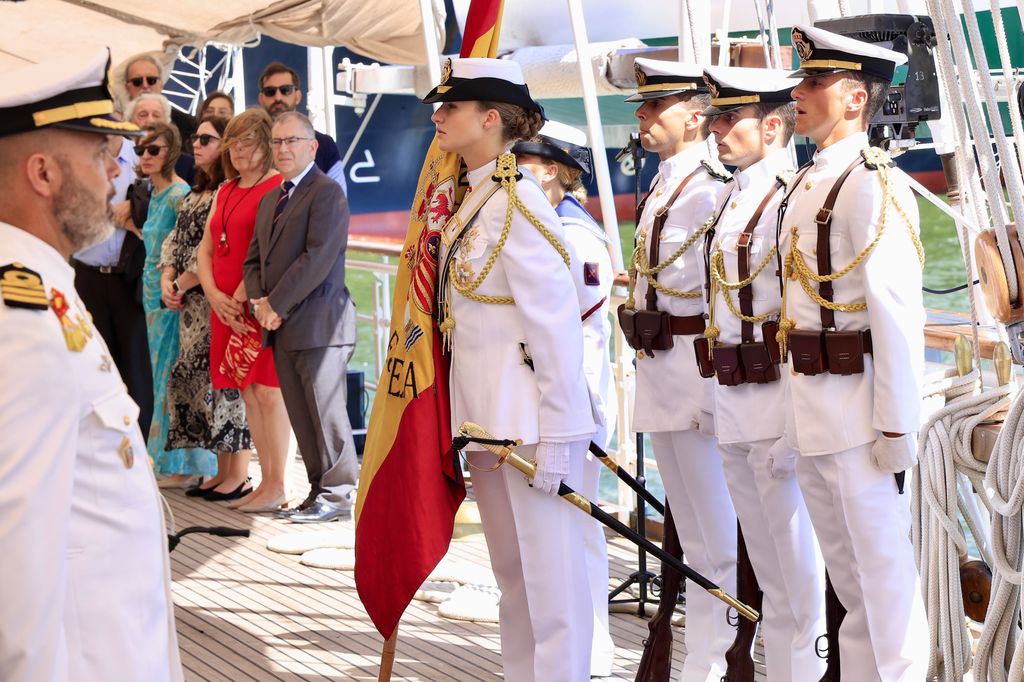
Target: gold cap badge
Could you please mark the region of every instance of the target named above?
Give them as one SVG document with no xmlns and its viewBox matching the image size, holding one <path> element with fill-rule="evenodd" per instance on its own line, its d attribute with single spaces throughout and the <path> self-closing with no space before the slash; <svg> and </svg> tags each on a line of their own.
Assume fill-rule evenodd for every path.
<svg viewBox="0 0 1024 682">
<path fill-rule="evenodd" d="M 634 68 L 635 76 L 638 86 L 642 87 L 646 85 L 647 77 L 646 73 L 642 69 L 638 63 L 634 63 Z"/>
<path fill-rule="evenodd" d="M 452 74 L 452 61 L 450 57 L 446 59 L 444 64 L 442 68 L 440 84 L 444 84 L 448 81 Z"/>
<path fill-rule="evenodd" d="M 801 61 L 805 61 L 811 58 L 814 47 L 812 42 L 805 36 L 803 32 L 795 28 L 792 32 L 792 43 L 796 50 Z"/>
<path fill-rule="evenodd" d="M 712 97 L 717 99 L 719 96 L 719 90 L 717 84 L 712 80 L 706 74 L 702 77 L 709 90 Z"/>
</svg>

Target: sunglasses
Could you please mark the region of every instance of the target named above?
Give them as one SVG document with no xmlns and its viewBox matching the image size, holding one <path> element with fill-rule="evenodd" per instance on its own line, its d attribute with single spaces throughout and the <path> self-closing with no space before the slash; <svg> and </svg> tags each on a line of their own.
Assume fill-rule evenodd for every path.
<svg viewBox="0 0 1024 682">
<path fill-rule="evenodd" d="M 221 138 L 210 134 L 194 134 L 189 138 L 194 145 L 197 141 L 201 146 L 206 146 L 210 144 L 213 140 L 221 140 Z"/>
<path fill-rule="evenodd" d="M 261 88 L 261 93 L 266 97 L 274 97 L 279 90 L 283 96 L 290 96 L 296 90 L 296 86 L 292 84 L 277 86 L 265 86 Z"/>
<path fill-rule="evenodd" d="M 148 144 L 150 145 L 135 145 L 134 150 L 137 156 L 142 157 L 147 153 L 152 156 L 158 156 L 161 152 L 161 150 L 167 148 L 167 145 Z"/>
<path fill-rule="evenodd" d="M 156 76 L 147 76 L 143 77 L 135 77 L 127 80 L 135 87 L 141 87 L 144 81 L 148 86 L 155 86 L 160 79 L 160 77 Z"/>
</svg>

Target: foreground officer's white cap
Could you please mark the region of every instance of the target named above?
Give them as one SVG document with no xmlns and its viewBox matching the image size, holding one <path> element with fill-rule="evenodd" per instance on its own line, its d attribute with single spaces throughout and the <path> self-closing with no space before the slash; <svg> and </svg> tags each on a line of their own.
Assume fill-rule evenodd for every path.
<svg viewBox="0 0 1024 682">
<path fill-rule="evenodd" d="M 795 72 L 794 76 L 804 76 L 845 70 L 858 72 L 891 82 L 896 67 L 907 62 L 907 56 L 901 53 L 815 27 L 795 26 L 792 30 L 792 43 L 800 59 L 800 69 Z"/>
<path fill-rule="evenodd" d="M 625 100 L 629 102 L 635 102 L 667 96 L 688 93 L 707 93 L 708 90 L 703 80 L 703 68 L 693 64 L 678 62 L 637 58 L 634 63 L 634 70 L 638 86 L 638 92 Z"/>
<path fill-rule="evenodd" d="M 516 61 L 487 58 L 463 58 L 457 59 L 447 58 L 442 70 L 440 83 L 423 98 L 421 102 L 428 103 L 455 101 L 493 101 L 514 104 L 543 115 L 543 109 L 531 96 L 520 65 Z"/>
<path fill-rule="evenodd" d="M 112 120 L 113 105 L 107 78 L 110 62 L 109 50 L 104 48 L 86 52 L 64 53 L 58 58 L 14 69 L 5 74 L 5 86 L 0 92 L 0 137 L 54 127 L 93 133 L 131 135 L 139 132 L 138 127 L 130 123 Z"/>
<path fill-rule="evenodd" d="M 704 116 L 712 116 L 740 108 L 749 104 L 762 103 L 782 104 L 792 101 L 790 92 L 799 82 L 792 77 L 791 72 L 773 69 L 741 67 L 707 67 L 704 72 L 704 80 L 711 94 L 711 105 L 702 112 Z"/>
<path fill-rule="evenodd" d="M 585 174 L 590 174 L 593 163 L 591 150 L 587 146 L 587 137 L 583 131 L 563 123 L 548 120 L 539 132 L 537 140 L 519 141 L 512 148 L 513 154 L 531 154 L 555 161 L 579 170 Z"/>
</svg>

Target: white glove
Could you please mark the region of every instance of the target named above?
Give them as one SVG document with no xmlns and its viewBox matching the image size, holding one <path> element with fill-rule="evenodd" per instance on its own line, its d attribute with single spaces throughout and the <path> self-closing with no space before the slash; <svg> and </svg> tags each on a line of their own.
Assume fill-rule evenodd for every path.
<svg viewBox="0 0 1024 682">
<path fill-rule="evenodd" d="M 913 467 L 917 461 L 917 451 L 916 434 L 908 434 L 895 437 L 888 437 L 881 433 L 872 446 L 871 451 L 872 463 L 880 472 L 893 474 L 905 471 Z"/>
<path fill-rule="evenodd" d="M 536 453 L 537 466 L 536 472 L 531 484 L 535 489 L 548 494 L 557 495 L 560 483 L 569 475 L 570 444 L 559 442 L 542 442 L 537 444 Z"/>
<path fill-rule="evenodd" d="M 770 448 L 768 454 L 768 470 L 770 478 L 775 479 L 791 479 L 795 474 L 795 470 L 797 458 L 797 453 L 789 444 L 787 439 L 784 435 L 774 442 Z"/>
</svg>

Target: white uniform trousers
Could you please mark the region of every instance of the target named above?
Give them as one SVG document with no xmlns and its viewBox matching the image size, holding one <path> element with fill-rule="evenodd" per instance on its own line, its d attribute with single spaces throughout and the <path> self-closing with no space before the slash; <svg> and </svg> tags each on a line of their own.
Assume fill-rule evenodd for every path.
<svg viewBox="0 0 1024 682">
<path fill-rule="evenodd" d="M 735 594 L 736 578 L 736 517 L 726 484 L 716 439 L 694 430 L 651 433 L 652 444 L 686 563 L 730 594 Z M 718 682 L 726 672 L 725 653 L 735 639 L 735 628 L 728 622 L 726 605 L 691 582 L 687 582 L 684 641 L 687 652 L 679 682 Z"/>
<path fill-rule="evenodd" d="M 603 524 L 581 513 L 578 514 L 584 545 L 587 577 L 594 611 L 593 642 L 591 658 L 591 675 L 598 677 L 610 676 L 614 664 L 615 646 L 610 634 L 608 609 L 609 573 L 607 543 Z M 594 502 L 598 502 L 599 477 L 604 465 L 593 455 L 588 452 L 584 461 L 581 494 Z"/>
<path fill-rule="evenodd" d="M 910 537 L 910 492 L 899 496 L 893 475 L 879 472 L 870 461 L 871 443 L 833 454 L 798 457 L 797 476 L 820 546 L 831 581 L 847 613 L 839 633 L 842 679 L 868 682 L 919 682 L 925 678 L 928 658 L 928 627 Z"/>
<path fill-rule="evenodd" d="M 471 452 L 470 461 L 474 468 L 472 478 L 493 571 L 500 591 L 499 618 L 504 676 L 511 682 L 584 682 L 589 680 L 594 615 L 588 585 L 579 517 L 584 514 L 563 499 L 532 489 L 523 474 L 505 464 L 495 471 L 481 471 L 496 464 L 496 455 L 484 452 Z M 581 486 L 587 441 L 572 443 L 568 484 L 576 490 Z M 529 460 L 535 456 L 536 445 L 517 447 L 518 454 Z"/>
<path fill-rule="evenodd" d="M 769 472 L 768 453 L 774 438 L 747 443 L 720 444 L 726 479 L 743 534 L 749 557 L 764 597 L 761 628 L 764 641 L 767 676 L 768 682 L 818 682 L 824 672 L 826 662 L 818 657 L 815 646 L 817 637 L 825 633 L 824 612 L 824 570 L 811 523 L 795 477 L 773 479 Z"/>
</svg>

